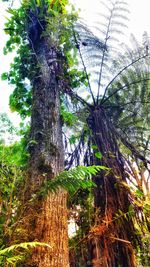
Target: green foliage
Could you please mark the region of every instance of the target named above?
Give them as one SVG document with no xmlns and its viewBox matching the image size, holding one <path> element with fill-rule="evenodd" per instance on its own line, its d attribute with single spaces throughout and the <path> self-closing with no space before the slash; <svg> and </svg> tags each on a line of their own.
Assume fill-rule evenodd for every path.
<svg viewBox="0 0 150 267">
<path fill-rule="evenodd" d="M 58 75 L 58 79 L 63 80 L 64 90 L 70 92 L 68 84 L 76 93 L 78 89 L 88 87 L 86 98 L 88 108 L 92 103 L 91 114 L 98 105 L 105 110 L 112 123 L 111 130 L 119 145 L 120 140 L 114 129 L 129 139 L 134 145 L 138 144 L 145 156 L 146 141 L 148 125 L 148 117 L 149 103 L 146 103 L 149 98 L 149 83 L 145 79 L 138 87 L 136 81 L 147 78 L 149 79 L 149 72 L 145 72 L 145 61 L 143 61 L 143 70 L 137 63 L 136 68 L 132 67 L 133 61 L 132 55 L 136 57 L 140 52 L 130 51 L 124 55 L 118 55 L 117 61 L 111 57 L 115 54 L 111 53 L 111 40 L 114 40 L 113 33 L 119 33 L 118 27 L 125 26 L 124 22 L 126 18 L 121 12 L 127 13 L 126 5 L 124 1 L 108 1 L 109 5 L 105 6 L 109 16 L 104 16 L 106 20 L 104 28 L 100 28 L 104 42 L 94 36 L 89 30 L 81 29 L 81 35 L 75 43 L 74 37 L 74 24 L 77 18 L 77 14 L 74 10 L 69 14 L 66 7 L 69 1 L 35 0 L 36 1 L 23 0 L 20 9 L 9 9 L 8 11 L 11 17 L 6 24 L 5 30 L 9 37 L 4 50 L 4 54 L 16 50 L 17 54 L 11 67 L 10 72 L 2 74 L 3 81 L 7 79 L 15 88 L 10 100 L 10 104 L 12 111 L 17 110 L 23 118 L 30 116 L 32 101 L 32 83 L 40 73 L 40 67 L 36 53 L 36 49 L 43 37 L 48 41 L 49 45 L 53 44 L 60 53 L 64 62 L 65 78 Z M 0 146 L 0 152 L 2 156 L 0 178 L 1 208 L 0 231 L 1 245 L 5 245 L 10 237 L 9 231 L 10 227 L 15 221 L 17 214 L 17 209 L 20 205 L 16 190 L 19 186 L 23 184 L 23 175 L 22 170 L 28 157 L 28 153 L 23 153 L 29 144 L 25 138 L 21 144 L 17 143 L 10 147 Z M 81 208 L 80 216 L 81 220 L 79 226 L 85 226 L 86 232 L 89 227 L 93 210 L 93 195 L 89 197 L 89 190 L 95 185 L 91 178 L 92 175 L 96 175 L 100 170 L 110 170 L 103 166 L 89 166 L 91 167 L 78 166 L 77 168 L 63 172 L 53 180 L 46 181 L 39 194 L 44 196 L 49 191 L 54 192 L 61 187 L 65 189 L 69 192 L 70 196 L 74 196 L 81 189 L 83 194 L 82 205 L 80 199 L 78 202 Z M 77 117 L 70 112 L 62 105 L 61 112 L 62 120 L 66 126 L 72 127 L 74 123 L 78 123 Z M 30 12 L 35 16 L 40 25 L 42 30 L 38 31 L 38 40 L 34 40 L 29 38 L 32 19 Z M 85 155 L 91 159 L 91 148 L 96 158 L 102 160 L 102 155 L 97 146 L 91 146 L 90 139 L 91 135 L 87 140 L 86 145 L 90 147 L 86 150 Z M 115 219 L 119 221 L 134 216 L 134 212 L 131 205 L 126 214 L 119 208 Z M 12 249 L 1 251 L 11 254 L 7 262 L 10 264 L 21 259 L 22 255 L 11 255 L 13 249 L 18 249 L 18 247 Z M 78 111 L 76 105 L 75 109 L 82 125 L 84 124 L 81 116 L 86 122 L 85 109 L 81 110 L 81 104 Z M 80 139 L 78 135 L 71 132 L 69 140 L 71 144 L 75 145 L 77 139 Z M 77 68 L 78 61 L 77 55 L 78 50 L 80 55 L 83 66 L 83 71 Z M 142 208 L 147 215 L 149 211 L 149 205 L 147 202 L 143 204 Z M 130 151 L 130 158 L 134 154 L 130 146 L 126 146 Z M 141 192 L 137 191 L 136 196 L 142 199 Z M 80 238 L 85 231 L 80 227 Z M 97 83 L 97 90 L 95 90 L 95 80 L 93 84 L 93 76 Z M 124 64 L 130 65 L 131 69 L 124 67 Z M 84 137 L 80 143 L 84 148 Z M 84 38 L 87 42 L 87 46 L 83 45 Z M 79 151 L 83 161 L 83 156 L 79 146 Z M 143 48 L 140 48 L 141 56 L 143 52 Z M 143 132 L 144 126 L 146 129 L 143 136 Z M 137 162 L 137 153 L 134 158 Z M 36 141 L 32 140 L 29 142 L 33 143 Z M 106 191 L 105 187 L 100 189 Z M 105 93 L 101 97 L 101 92 Z M 88 131 L 89 136 L 92 133 Z M 85 62 L 89 68 L 87 69 Z M 125 162 L 124 158 L 121 162 Z M 84 193 L 88 190 L 88 194 Z M 44 176 L 48 175 L 43 173 Z"/>
<path fill-rule="evenodd" d="M 100 152 L 96 152 L 95 155 L 96 158 L 101 159 L 102 158 L 102 154 Z"/>
<path fill-rule="evenodd" d="M 20 141 L 6 145 L 3 143 L 0 144 L 0 247 L 7 246 L 11 238 L 12 230 L 12 225 L 16 222 L 17 218 L 18 211 L 20 207 L 20 200 L 22 196 L 22 193 L 24 185 L 24 180 L 25 174 L 24 172 L 28 158 L 28 154 L 26 148 L 27 142 L 25 138 L 22 138 Z"/>
<path fill-rule="evenodd" d="M 76 140 L 80 139 L 79 138 L 79 136 L 75 136 L 74 134 L 69 137 L 69 142 L 71 145 L 76 143 Z"/>
<path fill-rule="evenodd" d="M 46 247 L 51 248 L 51 246 L 45 243 L 34 241 L 36 242 L 28 242 L 12 245 L 11 246 L 6 248 L 0 249 L 0 266 L 4 266 L 6 263 L 9 266 L 15 267 L 17 263 L 24 261 L 26 257 L 31 251 L 34 248 L 38 246 L 42 246 Z"/>
<path fill-rule="evenodd" d="M 140 247 L 136 256 L 137 264 L 138 267 L 149 267 L 150 257 L 150 236 L 149 232 L 147 232 L 145 231 L 143 235 L 142 233 L 142 243 L 143 245 L 141 250 Z"/>
<path fill-rule="evenodd" d="M 130 220 L 128 219 L 135 215 L 133 207 L 130 205 L 129 207 L 129 211 L 127 212 L 126 213 L 119 209 L 118 212 L 117 214 L 116 212 L 115 218 L 112 220 L 117 220 L 119 224 L 120 223 L 125 219 L 126 221 Z"/>
<path fill-rule="evenodd" d="M 44 195 L 47 194 L 48 191 L 55 191 L 59 188 L 61 187 L 67 190 L 70 196 L 72 196 L 80 189 L 86 189 L 95 186 L 95 184 L 92 180 L 92 175 L 96 175 L 99 171 L 104 170 L 109 170 L 107 167 L 103 166 L 96 166 L 92 165 L 94 166 L 89 166 L 87 167 L 83 166 L 79 166 L 68 171 L 64 171 L 59 174 L 54 180 L 50 180 L 46 181 L 43 187 L 40 192 L 40 194 Z"/>
<path fill-rule="evenodd" d="M 78 89 L 82 86 L 86 87 L 88 86 L 87 79 L 86 75 L 84 71 L 81 71 L 74 67 L 75 68 L 71 68 L 68 72 L 68 74 L 70 81 L 72 90 L 74 88 Z M 71 59 L 69 59 L 70 64 L 69 62 L 70 67 L 74 66 L 78 63 L 76 61 L 75 63 L 72 59 L 72 56 L 70 56 Z M 75 58 L 76 60 L 77 56 L 75 54 L 73 58 Z"/>
<path fill-rule="evenodd" d="M 40 68 L 36 52 L 36 46 L 30 38 L 31 27 L 33 27 L 34 20 L 37 20 L 42 30 L 38 34 L 38 39 L 47 38 L 47 42 L 52 43 L 62 54 L 65 58 L 64 68 L 66 71 L 66 76 L 70 67 L 74 65 L 76 61 L 76 49 L 74 45 L 72 37 L 73 35 L 73 24 L 77 17 L 77 13 L 71 5 L 71 12 L 66 11 L 69 4 L 68 0 L 58 1 L 45 0 L 43 1 L 32 1 L 24 0 L 18 9 L 9 8 L 8 11 L 10 17 L 5 25 L 5 31 L 9 36 L 9 38 L 4 49 L 4 55 L 15 50 L 17 53 L 11 66 L 9 73 L 3 73 L 1 77 L 2 80 L 7 80 L 14 86 L 14 90 L 10 98 L 10 106 L 12 111 L 16 111 L 24 118 L 29 115 L 30 117 L 32 101 L 32 87 L 31 85 L 33 81 L 39 74 Z M 75 75 L 74 79 L 75 87 L 77 84 L 76 79 L 83 81 L 83 75 L 80 73 Z M 38 25 L 36 25 L 38 32 Z"/>
<path fill-rule="evenodd" d="M 150 107 L 149 94 L 149 78 L 150 80 L 148 55 L 145 54 L 145 45 L 138 44 L 132 49 L 128 48 L 120 53 L 116 52 L 116 58 L 114 51 L 114 42 L 122 26 L 124 27 L 126 18 L 127 10 L 125 1 L 105 1 L 105 7 L 108 14 L 103 14 L 102 25 L 96 28 L 96 36 L 84 25 L 79 25 L 79 35 L 77 35 L 77 46 L 79 47 L 80 65 L 86 74 L 90 73 L 88 86 L 82 93 L 83 99 L 78 98 L 79 108 L 75 110 L 78 115 L 79 121 L 85 114 L 85 105 L 91 114 L 88 120 L 83 122 L 87 123 L 91 131 L 87 132 L 90 136 L 86 145 L 90 149 L 85 149 L 81 146 L 83 138 L 80 138 L 74 150 L 74 155 L 70 157 L 70 163 L 79 162 L 79 157 L 86 162 L 92 162 L 92 153 L 101 160 L 101 151 L 104 157 L 103 161 L 108 162 L 108 166 L 113 166 L 113 157 L 115 157 L 117 165 L 121 167 L 119 180 L 124 180 L 128 177 L 135 187 L 141 185 L 143 181 L 140 175 L 144 169 L 149 169 L 149 163 L 147 160 L 149 157 L 149 111 Z M 116 237 L 120 235 L 134 243 L 138 243 L 141 236 L 141 231 L 137 236 L 137 225 L 145 225 L 148 229 L 149 225 L 146 223 L 145 214 L 148 215 L 148 209 L 145 209 L 145 204 L 141 203 L 141 199 L 144 197 L 139 190 L 129 198 L 130 192 L 130 188 L 120 187 L 116 178 L 116 195 L 111 195 L 113 182 L 107 185 L 107 180 L 112 176 L 105 177 L 102 172 L 101 181 L 97 181 L 98 187 L 94 190 L 95 196 L 94 203 L 100 207 L 98 222 L 101 225 L 103 217 L 111 214 L 115 209 L 114 228 L 111 234 Z M 75 212 L 75 219 L 76 223 L 79 227 L 79 237 L 81 241 L 75 236 L 77 246 L 73 253 L 73 263 L 83 266 L 87 266 L 86 255 L 88 259 L 89 251 L 86 251 L 84 243 L 86 235 L 83 228 L 88 228 L 86 224 L 86 213 L 83 206 L 80 205 L 80 212 L 74 206 Z M 112 265 L 116 263 L 110 263 L 114 253 L 120 267 L 124 262 L 124 258 L 129 258 L 129 253 L 125 252 L 123 243 L 120 242 L 120 247 L 123 252 L 119 254 L 119 250 L 115 249 L 115 243 L 111 254 L 111 245 L 108 241 L 108 253 L 107 250 L 107 239 L 104 233 L 100 242 L 100 236 L 93 237 L 92 247 L 94 242 L 101 255 L 104 247 L 104 257 L 108 259 L 106 265 Z M 104 122 L 105 131 L 101 126 L 95 133 L 95 123 L 98 119 Z M 139 176 L 139 182 L 133 170 L 133 162 L 136 162 Z M 140 199 L 140 203 L 137 200 L 133 205 L 134 197 Z M 83 213 L 80 222 L 77 214 Z M 113 149 L 107 155 L 107 147 Z M 78 96 L 81 96 L 81 86 L 78 91 Z M 91 146 L 91 138 L 95 146 Z M 114 163 L 114 173 L 117 171 Z M 132 259 L 126 265 L 130 266 Z M 78 199 L 75 203 L 82 203 Z M 83 195 L 86 202 L 87 196 Z M 119 256 L 122 262 L 119 264 Z M 73 144 L 76 144 L 73 137 Z M 104 241 L 105 246 L 101 245 Z M 83 109 L 80 107 L 83 103 Z M 86 98 L 89 93 L 90 97 Z M 131 234 L 132 238 L 130 237 L 129 230 Z M 98 240 L 97 244 L 94 239 Z M 123 229 L 121 234 L 120 229 Z M 124 204 L 124 211 L 122 208 Z M 116 46 L 118 50 L 119 46 Z M 98 116 L 98 110 L 100 115 Z"/>
<path fill-rule="evenodd" d="M 61 117 L 62 121 L 65 125 L 69 127 L 73 126 L 76 122 L 77 121 L 77 117 L 73 114 L 72 113 L 67 111 L 64 104 L 61 105 L 61 111 L 60 109 L 61 115 Z"/>
<path fill-rule="evenodd" d="M 3 81 L 4 81 L 8 79 L 8 73 L 4 72 L 6 73 L 2 73 L 1 78 Z"/>
<path fill-rule="evenodd" d="M 98 150 L 98 146 L 96 145 L 92 145 L 91 147 L 94 151 L 97 150 Z"/>
<path fill-rule="evenodd" d="M 0 113 L 0 144 L 7 142 L 11 143 L 12 141 L 13 143 L 13 139 L 16 134 L 16 130 L 9 118 L 7 114 L 5 113 Z"/>
<path fill-rule="evenodd" d="M 26 165 L 28 160 L 29 155 L 28 150 L 28 139 L 30 127 L 27 123 L 20 123 L 20 128 L 19 130 L 15 128 L 14 127 L 12 123 L 9 119 L 7 115 L 8 114 L 3 113 L 1 114 L 0 115 L 0 129 L 1 127 L 0 134 L 0 150 L 1 162 L 3 162 L 5 166 L 6 165 L 12 166 L 16 166 L 23 169 Z M 15 140 L 18 136 L 20 138 L 17 138 L 21 140 L 17 141 Z"/>
<path fill-rule="evenodd" d="M 10 106 L 12 111 L 16 111 L 20 113 L 22 117 L 30 115 L 31 101 L 31 90 L 30 86 L 25 82 L 33 76 L 34 70 L 31 66 L 30 62 L 34 61 L 33 60 L 33 56 L 29 48 L 27 41 L 27 37 L 26 22 L 27 24 L 26 12 L 23 6 L 18 9 L 14 9 L 8 8 L 8 12 L 11 16 L 6 20 L 8 20 L 5 25 L 5 33 L 9 35 L 9 40 L 8 40 L 4 49 L 4 55 L 13 50 L 17 51 L 17 54 L 14 59 L 14 62 L 11 64 L 9 73 L 3 73 L 1 77 L 4 80 L 8 79 L 9 83 L 14 86 L 14 91 L 10 98 Z"/>
<path fill-rule="evenodd" d="M 0 184 L 1 212 L 1 221 L 2 225 L 3 223 L 7 224 L 7 220 L 10 224 L 14 219 L 14 218 L 10 216 L 13 214 L 13 209 L 16 210 L 18 203 L 18 199 L 19 195 L 18 188 L 19 186 L 21 190 L 21 188 L 24 182 L 24 178 L 23 169 L 25 162 L 24 164 L 23 158 L 25 157 L 22 146 L 23 145 L 16 142 L 15 144 L 11 144 L 10 146 L 0 145 L 0 158 L 1 156 L 0 165 Z"/>
</svg>

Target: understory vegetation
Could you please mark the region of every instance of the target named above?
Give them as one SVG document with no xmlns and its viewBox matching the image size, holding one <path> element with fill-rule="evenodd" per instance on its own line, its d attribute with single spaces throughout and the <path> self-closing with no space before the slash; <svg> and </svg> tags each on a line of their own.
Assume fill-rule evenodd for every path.
<svg viewBox="0 0 150 267">
<path fill-rule="evenodd" d="M 8 53 L 15 51 L 14 61 L 10 66 L 10 71 L 2 74 L 1 79 L 6 80 L 14 89 L 10 97 L 10 107 L 12 112 L 18 112 L 22 121 L 18 129 L 14 127 L 6 113 L 0 113 L 0 266 L 25 267 L 67 267 L 69 263 L 71 267 L 148 267 L 150 259 L 150 216 L 150 178 L 150 62 L 150 41 L 148 33 L 144 32 L 142 42 L 137 41 L 133 34 L 131 38 L 131 45 L 120 44 L 119 39 L 127 25 L 129 9 L 125 1 L 111 0 L 99 1 L 104 14 L 97 15 L 97 22 L 91 27 L 80 18 L 80 14 L 68 0 L 22 0 L 16 9 L 9 0 L 8 16 L 4 31 L 9 36 L 3 51 L 7 58 Z M 72 229 L 68 238 L 67 225 Z"/>
</svg>

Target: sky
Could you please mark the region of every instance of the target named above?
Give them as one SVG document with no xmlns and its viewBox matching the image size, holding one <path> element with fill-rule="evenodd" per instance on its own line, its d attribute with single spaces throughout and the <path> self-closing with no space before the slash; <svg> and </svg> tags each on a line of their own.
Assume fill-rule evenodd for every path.
<svg viewBox="0 0 150 267">
<path fill-rule="evenodd" d="M 130 20 L 128 23 L 128 33 L 135 33 L 133 34 L 137 37 L 140 37 L 145 30 L 149 32 L 150 32 L 150 0 L 126 0 L 124 1 L 128 4 L 129 12 L 130 10 L 129 19 Z M 99 4 L 100 0 L 94 0 L 90 1 L 84 0 L 74 0 L 72 1 L 76 3 L 76 6 L 79 6 L 82 10 L 83 14 L 89 19 L 92 20 L 94 19 L 94 15 L 99 9 Z"/>
<path fill-rule="evenodd" d="M 147 31 L 150 36 L 150 0 L 126 0 L 129 6 L 130 13 L 129 15 L 128 30 L 126 30 L 125 35 L 123 41 L 129 44 L 129 39 L 130 33 L 133 33 L 138 40 L 142 40 L 142 35 L 144 31 Z M 9 70 L 10 63 L 13 61 L 14 54 L 10 54 L 6 56 L 3 55 L 3 48 L 7 39 L 7 37 L 3 31 L 5 19 L 7 15 L 5 11 L 7 5 L 8 4 L 0 1 L 0 74 Z M 9 86 L 7 82 L 0 81 L 0 112 L 4 112 L 8 113 L 9 117 L 13 122 L 16 127 L 19 121 L 19 116 L 15 113 L 11 113 L 9 109 L 9 96 L 13 89 L 13 88 Z M 90 24 L 95 19 L 95 15 L 97 11 L 102 11 L 99 8 L 99 0 L 71 0 L 75 3 L 76 7 L 81 9 L 80 16 L 81 16 L 87 19 Z"/>
</svg>

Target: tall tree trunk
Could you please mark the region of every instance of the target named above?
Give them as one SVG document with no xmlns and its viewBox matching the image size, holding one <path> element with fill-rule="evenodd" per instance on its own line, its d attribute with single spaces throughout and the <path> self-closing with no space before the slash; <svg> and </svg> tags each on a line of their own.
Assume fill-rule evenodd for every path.
<svg viewBox="0 0 150 267">
<path fill-rule="evenodd" d="M 104 109 L 98 106 L 92 113 L 90 119 L 92 123 L 90 125 L 93 135 L 94 145 L 95 143 L 103 156 L 102 160 L 96 159 L 96 164 L 102 164 L 112 169 L 107 173 L 102 172 L 93 179 L 98 186 L 94 189 L 95 208 L 99 214 L 99 219 L 92 231 L 93 236 L 92 243 L 92 261 L 93 267 L 135 267 L 134 256 L 134 252 L 132 242 L 135 236 L 135 231 L 132 219 L 128 214 L 130 205 L 128 189 L 121 183 L 126 181 L 126 176 L 124 168 L 123 158 L 121 156 L 110 119 L 107 116 Z M 119 218 L 117 220 L 117 214 L 119 214 Z"/>
<path fill-rule="evenodd" d="M 60 117 L 60 105 L 59 94 L 60 88 L 58 76 L 60 75 L 61 69 L 61 58 L 55 47 L 50 44 L 50 40 L 45 38 L 41 38 L 36 47 L 35 51 L 39 70 L 33 81 L 33 99 L 31 125 L 31 137 L 29 147 L 30 151 L 29 174 L 26 183 L 26 187 L 25 200 L 27 205 L 22 227 L 25 229 L 25 234 L 24 241 L 38 241 L 48 243 L 52 248 L 40 247 L 36 247 L 26 261 L 23 266 L 46 267 L 65 267 L 69 266 L 68 247 L 67 220 L 67 205 L 66 207 L 67 194 L 64 190 L 60 189 L 45 196 L 36 197 L 32 202 L 31 200 L 44 182 L 50 179 L 54 179 L 57 174 L 64 169 L 64 154 L 62 138 L 62 131 Z"/>
</svg>

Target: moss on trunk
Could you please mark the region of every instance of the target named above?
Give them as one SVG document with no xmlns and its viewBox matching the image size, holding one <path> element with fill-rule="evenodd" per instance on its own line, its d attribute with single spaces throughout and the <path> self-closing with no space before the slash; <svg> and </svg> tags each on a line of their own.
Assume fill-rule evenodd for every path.
<svg viewBox="0 0 150 267">
<path fill-rule="evenodd" d="M 67 206 L 66 202 L 67 198 L 67 193 L 63 190 L 58 190 L 54 193 L 50 193 L 46 196 L 33 198 L 38 190 L 39 191 L 43 182 L 49 179 L 55 179 L 55 177 L 64 167 L 64 152 L 62 138 L 62 133 L 60 117 L 60 106 L 59 97 L 60 85 L 57 77 L 61 70 L 61 63 L 60 54 L 54 46 L 50 46 L 50 40 L 42 37 L 35 49 L 36 57 L 38 61 L 38 72 L 32 82 L 33 88 L 33 92 L 30 141 L 29 144 L 30 157 L 28 175 L 26 179 L 26 186 L 23 206 L 24 204 L 24 210 L 20 221 L 17 226 L 15 235 L 19 238 L 20 241 L 37 241 L 44 242 L 50 245 L 52 248 L 40 247 L 35 248 L 26 260 L 27 261 L 20 266 L 49 267 L 69 267 L 68 250 L 67 215 Z M 21 232 L 21 238 L 17 233 L 20 228 Z"/>
</svg>

